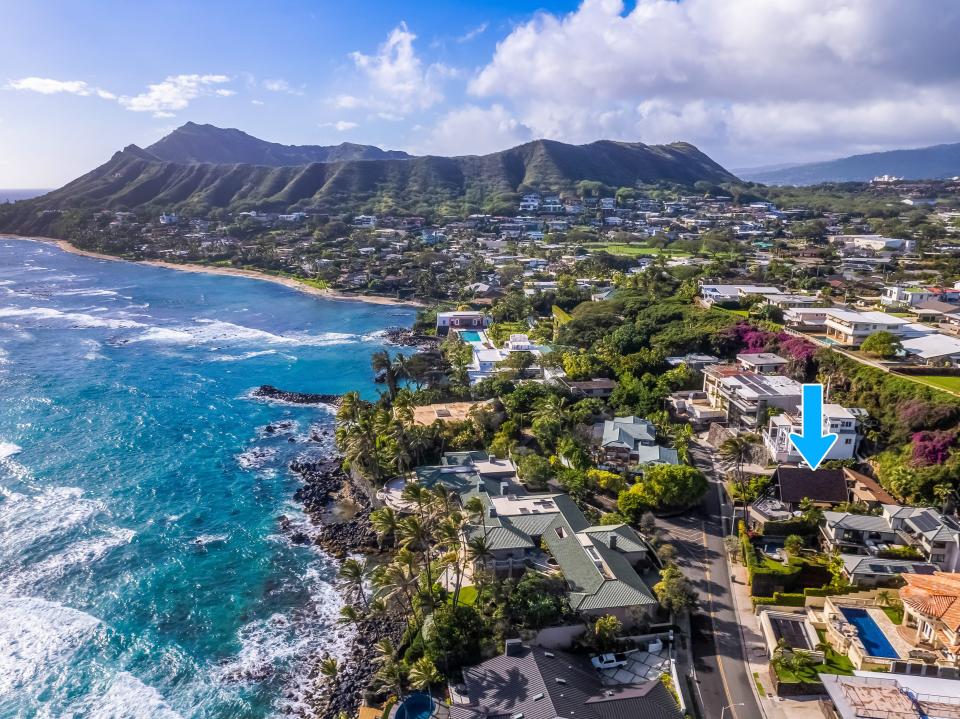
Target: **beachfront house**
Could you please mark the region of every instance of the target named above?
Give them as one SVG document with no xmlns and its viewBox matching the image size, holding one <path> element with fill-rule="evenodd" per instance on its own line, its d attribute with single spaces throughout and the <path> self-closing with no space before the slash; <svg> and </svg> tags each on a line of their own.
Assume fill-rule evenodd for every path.
<svg viewBox="0 0 960 719">
<path fill-rule="evenodd" d="M 437 312 L 436 327 L 437 334 L 443 336 L 448 334 L 452 330 L 479 330 L 484 329 L 490 325 L 490 319 L 484 313 L 477 311 L 459 311 Z"/>
<path fill-rule="evenodd" d="M 457 494 L 462 506 L 476 496 L 483 505 L 482 517 L 471 522 L 466 531 L 468 538 L 485 536 L 491 557 L 479 562 L 491 571 L 515 576 L 531 569 L 546 572 L 560 572 L 566 583 L 570 607 L 584 616 L 591 617 L 613 614 L 626 624 L 642 621 L 657 605 L 656 599 L 637 571 L 638 566 L 645 565 L 649 557 L 647 543 L 628 524 L 592 525 L 569 496 L 562 493 L 529 493 L 517 478 L 512 461 L 490 457 L 482 452 L 456 452 L 444 454 L 440 465 L 416 468 L 416 482 L 427 487 L 442 483 Z M 382 491 L 384 501 L 403 512 L 402 484 L 397 480 Z"/>
<path fill-rule="evenodd" d="M 524 646 L 519 639 L 508 639 L 503 654 L 463 670 L 463 682 L 453 694 L 449 714 L 449 719 L 479 719 L 483 717 L 510 719 L 555 719 L 566 717 L 585 719 L 622 719 L 626 717 L 642 717 L 646 719 L 682 719 L 684 712 L 660 675 L 676 676 L 670 657 L 661 658 L 665 644 L 658 640 L 651 642 L 646 651 L 628 654 L 623 666 L 608 674 L 621 674 L 627 681 L 615 679 L 594 668 L 586 657 L 537 646 Z"/>
</svg>

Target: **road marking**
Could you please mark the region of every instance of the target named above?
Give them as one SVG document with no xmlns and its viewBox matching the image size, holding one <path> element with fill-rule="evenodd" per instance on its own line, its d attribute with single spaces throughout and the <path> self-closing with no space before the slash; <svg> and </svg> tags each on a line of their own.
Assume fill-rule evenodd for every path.
<svg viewBox="0 0 960 719">
<path fill-rule="evenodd" d="M 708 565 L 705 570 L 705 576 L 707 580 L 707 591 L 709 599 L 710 609 L 709 613 L 716 654 L 717 665 L 719 669 L 722 683 L 728 700 L 733 719 L 739 719 L 723 666 L 722 656 L 721 656 L 717 642 L 718 633 L 716 628 L 714 595 L 710 587 L 712 582 L 710 569 Z M 707 536 L 705 530 L 705 523 L 701 519 L 700 524 L 702 543 L 705 554 L 708 549 L 707 542 Z"/>
</svg>

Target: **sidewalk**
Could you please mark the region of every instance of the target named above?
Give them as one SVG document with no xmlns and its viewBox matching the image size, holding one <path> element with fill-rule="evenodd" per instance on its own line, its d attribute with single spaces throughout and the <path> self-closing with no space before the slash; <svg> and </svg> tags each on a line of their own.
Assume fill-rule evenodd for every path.
<svg viewBox="0 0 960 719">
<path fill-rule="evenodd" d="M 778 698 L 773 691 L 773 686 L 769 676 L 769 658 L 764 638 L 760 629 L 758 617 L 753 613 L 753 607 L 749 592 L 747 571 L 743 564 L 730 565 L 731 577 L 731 592 L 736 613 L 740 627 L 747 664 L 755 685 L 759 682 L 763 689 L 762 693 L 757 686 L 760 708 L 767 719 L 822 719 L 823 715 L 817 702 L 818 697 L 802 698 Z"/>
</svg>

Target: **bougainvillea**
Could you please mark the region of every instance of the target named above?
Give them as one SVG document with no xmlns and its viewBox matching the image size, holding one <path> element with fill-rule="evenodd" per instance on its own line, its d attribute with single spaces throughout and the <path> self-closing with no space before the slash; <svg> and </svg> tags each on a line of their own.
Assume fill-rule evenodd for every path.
<svg viewBox="0 0 960 719">
<path fill-rule="evenodd" d="M 950 431 L 921 431 L 912 435 L 912 447 L 913 465 L 920 467 L 943 464 L 948 459 L 950 448 L 955 440 L 955 433 Z"/>
<path fill-rule="evenodd" d="M 782 332 L 777 335 L 779 353 L 786 358 L 805 363 L 811 361 L 818 349 L 816 345 L 804 338 Z"/>
<path fill-rule="evenodd" d="M 897 422 L 904 428 L 911 431 L 926 427 L 935 427 L 939 424 L 953 417 L 955 413 L 954 408 L 943 404 L 939 404 L 917 398 L 904 400 L 898 404 L 896 408 Z"/>
</svg>

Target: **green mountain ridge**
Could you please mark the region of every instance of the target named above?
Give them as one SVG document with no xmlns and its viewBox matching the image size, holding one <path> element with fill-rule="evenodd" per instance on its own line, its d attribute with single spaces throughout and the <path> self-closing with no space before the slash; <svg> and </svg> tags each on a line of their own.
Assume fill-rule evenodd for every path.
<svg viewBox="0 0 960 719">
<path fill-rule="evenodd" d="M 960 175 L 960 143 L 938 145 L 914 149 L 904 149 L 856 155 L 822 162 L 798 164 L 775 167 L 751 168 L 737 171 L 744 180 L 771 185 L 812 185 L 827 182 L 867 182 L 878 176 L 891 175 L 909 180 L 932 179 L 943 179 Z"/>
<path fill-rule="evenodd" d="M 333 146 L 287 145 L 262 140 L 237 129 L 216 127 L 212 125 L 188 122 L 160 140 L 146 148 L 147 152 L 161 160 L 187 164 L 203 163 L 226 164 L 251 164 L 277 167 L 301 165 L 317 162 L 327 162 L 392 158 L 401 159 L 411 157 L 403 151 L 387 151 L 375 146 L 345 143 Z"/>
<path fill-rule="evenodd" d="M 281 166 L 235 163 L 184 163 L 163 160 L 150 151 L 131 145 L 118 152 L 105 164 L 45 195 L 0 209 L 0 230 L 43 232 L 45 210 L 69 211 L 98 209 L 167 211 L 201 215 L 220 208 L 231 212 L 254 210 L 279 212 L 308 209 L 333 214 L 364 212 L 456 213 L 484 211 L 507 212 L 515 210 L 518 193 L 532 190 L 551 191 L 573 190 L 579 181 L 594 181 L 614 188 L 645 183 L 666 182 L 689 186 L 699 181 L 714 183 L 737 181 L 736 177 L 689 143 L 650 146 L 640 143 L 600 141 L 578 146 L 540 139 L 504 151 L 478 156 L 444 157 L 434 156 L 338 161 Z"/>
</svg>

